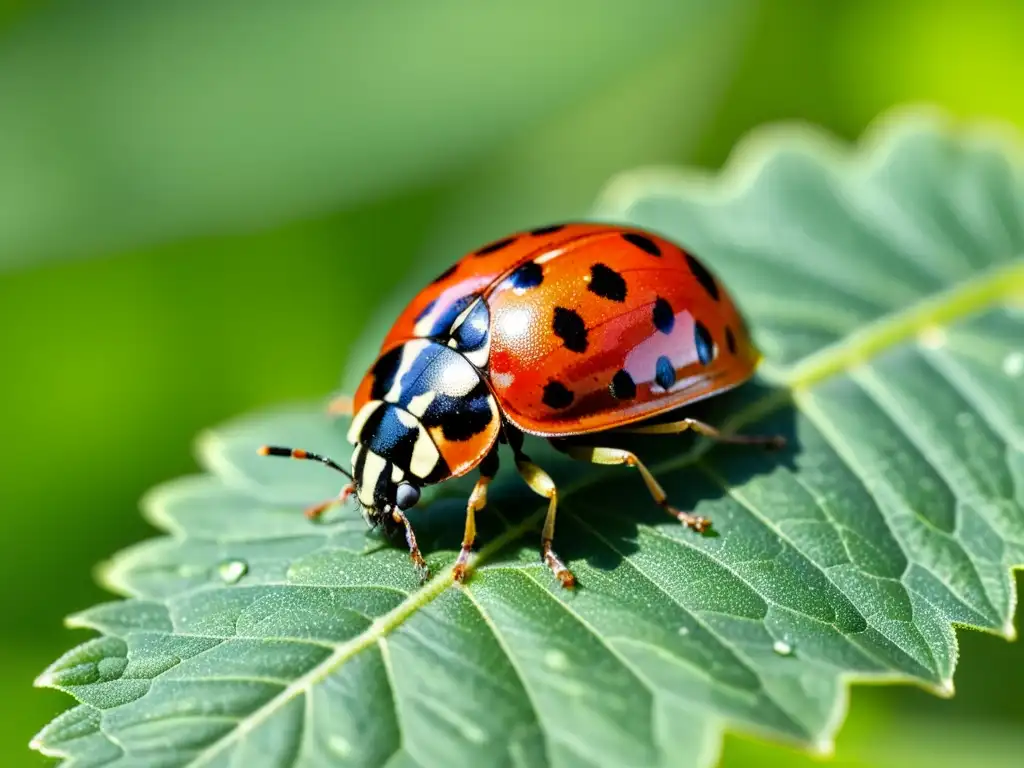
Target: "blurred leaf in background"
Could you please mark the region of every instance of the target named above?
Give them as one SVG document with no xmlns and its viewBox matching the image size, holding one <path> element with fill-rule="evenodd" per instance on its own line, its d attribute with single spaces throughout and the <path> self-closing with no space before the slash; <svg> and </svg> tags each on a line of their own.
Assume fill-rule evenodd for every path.
<svg viewBox="0 0 1024 768">
<path fill-rule="evenodd" d="M 439 174 L 466 163 L 572 101 L 594 93 L 620 73 L 630 71 L 670 45 L 685 48 L 750 4 L 745 0 L 648 0 L 636 4 L 611 0 L 519 0 L 514 3 L 478 3 L 461 0 L 313 1 L 291 4 L 258 0 L 188 0 L 176 3 L 140 3 L 129 0 L 100 0 L 84 5 L 58 2 L 11 28 L 0 46 L 0 89 L 6 105 L 0 116 L 0 251 L 9 260 L 105 251 L 195 234 L 240 231 L 381 196 L 411 184 L 426 184 Z"/>
<path fill-rule="evenodd" d="M 431 3 L 446 23 L 417 6 L 386 25 L 384 4 L 315 2 L 302 5 L 199 3 L 157 4 L 0 0 L 0 270 L 41 258 L 97 257 L 92 261 L 0 275 L 0 466 L 0 532 L 18 553 L 0 563 L 0 693 L 9 706 L 0 730 L 0 765 L 40 764 L 25 746 L 39 725 L 66 705 L 63 695 L 29 688 L 38 671 L 81 636 L 61 629 L 60 617 L 109 597 L 91 581 L 92 564 L 152 533 L 137 514 L 137 500 L 148 487 L 193 469 L 189 451 L 195 434 L 212 423 L 262 405 L 320 396 L 337 385 L 340 370 L 359 370 L 350 329 L 379 311 L 386 297 L 414 290 L 417 270 L 530 219 L 557 219 L 585 207 L 606 177 L 627 167 L 657 163 L 719 165 L 742 133 L 765 121 L 798 117 L 853 139 L 878 112 L 896 102 L 931 100 L 961 116 L 1004 117 L 1024 126 L 1018 87 L 1024 51 L 1015 41 L 1024 13 L 1017 0 L 858 2 L 705 3 L 691 16 L 688 3 L 521 3 L 500 8 Z M 977 735 L 985 747 L 999 743 L 992 733 L 1024 724 L 1024 658 L 1020 647 L 975 633 L 962 633 L 963 657 L 952 702 L 909 689 L 858 689 L 837 752 L 861 765 L 892 765 L 864 747 L 899 740 L 923 750 L 921 734 Z M 791 752 L 729 738 L 725 765 L 809 765 Z M 331 50 L 332 26 L 333 21 L 367 58 L 355 62 L 359 101 L 336 98 L 348 52 Z M 934 766 L 955 753 L 947 742 L 932 738 Z M 413 40 L 403 59 L 395 43 L 400 33 Z M 921 713 L 921 723 L 902 727 L 904 711 Z M 475 50 L 478 66 L 463 66 Z"/>
</svg>

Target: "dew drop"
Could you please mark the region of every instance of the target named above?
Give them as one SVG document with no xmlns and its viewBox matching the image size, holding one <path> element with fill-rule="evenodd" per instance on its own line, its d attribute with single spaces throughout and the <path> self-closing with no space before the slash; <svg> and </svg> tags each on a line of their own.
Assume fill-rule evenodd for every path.
<svg viewBox="0 0 1024 768">
<path fill-rule="evenodd" d="M 690 632 L 689 628 L 684 626 L 680 627 L 677 631 L 680 636 L 687 636 Z"/>
<path fill-rule="evenodd" d="M 329 736 L 328 745 L 329 749 L 336 755 L 340 757 L 348 757 L 352 751 L 352 746 L 350 742 L 343 737 L 336 735 Z"/>
<path fill-rule="evenodd" d="M 218 567 L 218 574 L 223 581 L 228 584 L 236 584 L 247 573 L 248 569 L 247 563 L 241 560 L 230 560 L 221 563 Z"/>
<path fill-rule="evenodd" d="M 460 727 L 460 731 L 465 738 L 469 741 L 481 745 L 487 743 L 487 735 L 483 730 L 471 723 L 466 722 Z"/>
<path fill-rule="evenodd" d="M 1016 351 L 1007 355 L 1004 359 L 1002 365 L 1002 369 L 1005 375 L 1011 378 L 1019 378 L 1024 371 L 1024 352 Z"/>
<path fill-rule="evenodd" d="M 569 660 L 564 652 L 557 650 L 550 650 L 545 653 L 544 660 L 546 666 L 553 670 L 566 670 L 569 666 Z"/>
<path fill-rule="evenodd" d="M 790 644 L 782 640 L 776 640 L 774 643 L 772 648 L 774 653 L 781 656 L 788 656 L 793 653 L 793 649 Z"/>
</svg>

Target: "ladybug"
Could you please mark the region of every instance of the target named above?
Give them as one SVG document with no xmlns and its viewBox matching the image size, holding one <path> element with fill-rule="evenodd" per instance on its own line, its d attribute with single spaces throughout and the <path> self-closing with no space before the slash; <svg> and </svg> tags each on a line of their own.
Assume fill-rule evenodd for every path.
<svg viewBox="0 0 1024 768">
<path fill-rule="evenodd" d="M 462 582 L 475 536 L 475 514 L 485 506 L 488 485 L 498 470 L 498 444 L 507 443 L 524 482 L 549 502 L 541 539 L 541 557 L 564 587 L 575 587 L 575 578 L 552 548 L 557 510 L 556 484 L 522 449 L 524 432 L 546 438 L 560 451 L 586 462 L 635 466 L 656 503 L 683 524 L 701 533 L 710 521 L 672 507 L 658 482 L 633 452 L 602 446 L 602 435 L 610 431 L 665 435 L 691 430 L 720 441 L 778 447 L 784 442 L 777 436 L 727 436 L 691 417 L 652 425 L 649 419 L 740 385 L 752 376 L 760 359 L 744 321 L 723 285 L 695 256 L 672 242 L 640 228 L 594 223 L 575 223 L 537 228 L 500 239 L 462 257 L 418 293 L 398 317 L 352 399 L 337 400 L 330 410 L 350 413 L 351 473 L 329 458 L 298 449 L 263 446 L 261 454 L 322 461 L 351 480 L 338 497 L 306 510 L 312 518 L 354 494 L 368 523 L 405 536 L 413 562 L 426 579 L 427 571 L 406 512 L 418 503 L 422 487 L 480 470 L 468 501 L 462 547 L 451 574 Z"/>
</svg>

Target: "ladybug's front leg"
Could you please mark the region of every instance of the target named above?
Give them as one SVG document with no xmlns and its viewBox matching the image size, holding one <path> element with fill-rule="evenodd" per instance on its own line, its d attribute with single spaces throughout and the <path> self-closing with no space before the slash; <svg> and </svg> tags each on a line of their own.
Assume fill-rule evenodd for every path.
<svg viewBox="0 0 1024 768">
<path fill-rule="evenodd" d="M 342 394 L 335 397 L 328 403 L 327 410 L 328 414 L 340 416 L 352 416 L 354 409 L 354 402 L 352 397 L 347 395 Z"/>
<path fill-rule="evenodd" d="M 452 574 L 455 581 L 461 582 L 465 579 L 467 565 L 472 546 L 476 538 L 475 513 L 486 506 L 486 490 L 488 485 L 497 473 L 499 467 L 498 446 L 495 446 L 480 465 L 480 477 L 472 491 L 467 506 L 464 536 L 460 552 L 453 569 Z"/>
<path fill-rule="evenodd" d="M 418 546 L 412 526 L 405 514 L 400 510 L 396 508 L 391 513 L 392 520 L 397 524 L 403 526 L 411 560 L 418 572 L 422 583 L 428 580 L 430 576 L 430 572 Z"/>
</svg>

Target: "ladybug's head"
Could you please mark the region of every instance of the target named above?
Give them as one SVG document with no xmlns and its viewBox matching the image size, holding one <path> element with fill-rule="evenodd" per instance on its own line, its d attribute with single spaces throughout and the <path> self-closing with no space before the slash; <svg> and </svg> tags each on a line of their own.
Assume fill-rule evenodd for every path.
<svg viewBox="0 0 1024 768">
<path fill-rule="evenodd" d="M 352 456 L 350 472 L 328 457 L 301 449 L 264 445 L 259 452 L 263 455 L 318 461 L 341 473 L 350 481 L 338 498 L 311 508 L 306 512 L 309 517 L 317 517 L 331 504 L 355 495 L 362 509 L 364 517 L 371 527 L 382 526 L 389 535 L 404 527 L 403 513 L 418 503 L 422 486 L 447 476 L 444 465 L 425 428 L 407 413 L 398 408 L 377 401 L 366 405 L 356 416 L 350 431 L 355 447 Z"/>
<path fill-rule="evenodd" d="M 388 347 L 378 358 L 361 383 L 354 398 L 355 411 L 347 435 L 353 449 L 351 461 L 353 488 L 369 522 L 389 526 L 397 514 L 416 505 L 422 488 L 468 472 L 484 458 L 498 439 L 500 420 L 499 409 L 482 374 L 459 350 L 429 339 L 413 339 Z"/>
<path fill-rule="evenodd" d="M 383 524 L 386 529 L 401 524 L 401 513 L 418 504 L 422 486 L 439 482 L 451 474 L 427 427 L 408 410 L 381 400 L 373 400 L 364 404 L 354 416 L 348 434 L 349 441 L 354 446 L 351 461 L 353 490 L 363 510 L 368 523 L 372 525 Z"/>
</svg>

